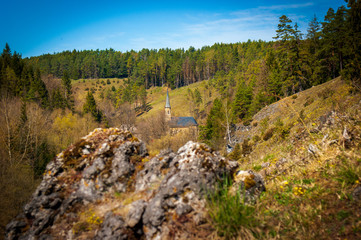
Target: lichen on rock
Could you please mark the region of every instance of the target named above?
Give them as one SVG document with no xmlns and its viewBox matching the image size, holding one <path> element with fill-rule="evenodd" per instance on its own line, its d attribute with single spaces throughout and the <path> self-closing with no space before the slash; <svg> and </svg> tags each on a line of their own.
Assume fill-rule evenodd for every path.
<svg viewBox="0 0 361 240">
<path fill-rule="evenodd" d="M 219 181 L 225 176 L 233 176 L 238 167 L 238 163 L 224 158 L 217 152 L 202 143 L 189 142 L 179 149 L 177 153 L 167 150 L 148 160 L 146 146 L 129 132 L 114 128 L 108 129 L 97 129 L 59 154 L 47 167 L 42 181 L 36 190 L 31 200 L 24 208 L 24 212 L 18 216 L 6 227 L 6 239 L 19 239 L 46 238 L 50 236 L 55 239 L 79 238 L 84 239 L 124 239 L 203 238 L 197 231 L 192 231 L 206 222 L 206 194 L 213 190 Z M 243 180 L 246 191 L 252 192 L 256 183 L 264 182 L 258 179 L 258 175 L 248 172 L 253 181 Z M 92 214 L 90 219 L 84 217 L 90 208 Z M 184 232 L 184 225 L 188 230 Z"/>
</svg>

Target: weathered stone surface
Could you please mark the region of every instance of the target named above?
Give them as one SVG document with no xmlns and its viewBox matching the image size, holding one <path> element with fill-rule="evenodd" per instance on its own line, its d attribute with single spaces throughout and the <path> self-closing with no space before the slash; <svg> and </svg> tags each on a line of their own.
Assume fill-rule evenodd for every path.
<svg viewBox="0 0 361 240">
<path fill-rule="evenodd" d="M 252 203 L 256 201 L 260 194 L 264 191 L 266 191 L 265 184 L 263 178 L 260 174 L 256 173 L 251 170 L 247 170 L 249 171 L 238 171 L 235 177 L 235 182 L 232 187 L 232 192 L 240 191 L 240 192 L 244 194 L 244 201 L 247 203 Z"/>
<path fill-rule="evenodd" d="M 144 200 L 139 200 L 132 203 L 126 219 L 126 225 L 132 228 L 136 226 L 140 221 L 142 217 L 147 204 Z"/>
<path fill-rule="evenodd" d="M 101 229 L 97 234 L 94 239 L 99 240 L 108 240 L 115 239 L 124 240 L 129 239 L 130 235 L 129 237 L 127 233 L 125 230 L 125 224 L 122 218 L 123 217 L 117 216 L 115 215 L 110 212 L 105 215 L 103 224 L 101 225 Z"/>
<path fill-rule="evenodd" d="M 311 155 L 316 157 L 319 156 L 320 152 L 320 150 L 313 144 L 309 144 L 308 149 L 308 151 Z"/>
<path fill-rule="evenodd" d="M 33 195 L 32 199 L 24 208 L 24 214 L 20 215 L 7 226 L 6 239 L 140 239 L 170 239 L 193 238 L 191 232 L 184 231 L 185 227 L 195 227 L 206 222 L 206 194 L 213 190 L 219 181 L 226 175 L 233 176 L 238 166 L 237 162 L 226 159 L 206 145 L 193 142 L 189 142 L 179 149 L 177 154 L 167 149 L 151 159 L 146 157 L 147 152 L 143 143 L 132 136 L 130 132 L 117 129 L 97 129 L 84 138 L 61 153 L 48 165 L 43 180 Z M 242 185 L 247 194 L 247 198 L 256 199 L 250 195 L 263 191 L 264 185 L 263 179 L 257 174 L 249 171 L 245 173 L 252 181 L 251 185 L 244 179 Z"/>
</svg>

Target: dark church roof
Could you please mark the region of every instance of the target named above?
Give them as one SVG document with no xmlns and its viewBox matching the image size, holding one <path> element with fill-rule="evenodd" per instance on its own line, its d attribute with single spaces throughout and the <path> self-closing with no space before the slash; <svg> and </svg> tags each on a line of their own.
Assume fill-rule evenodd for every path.
<svg viewBox="0 0 361 240">
<path fill-rule="evenodd" d="M 196 121 L 193 117 L 172 117 L 169 123 L 169 127 L 172 128 L 184 128 L 194 126 L 198 126 L 197 122 Z"/>
</svg>

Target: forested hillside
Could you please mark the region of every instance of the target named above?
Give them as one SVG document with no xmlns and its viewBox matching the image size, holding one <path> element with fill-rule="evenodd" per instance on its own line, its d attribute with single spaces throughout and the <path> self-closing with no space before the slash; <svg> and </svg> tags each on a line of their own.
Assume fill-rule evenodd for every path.
<svg viewBox="0 0 361 240">
<path fill-rule="evenodd" d="M 97 127 L 122 126 L 129 129 L 135 126 L 143 139 L 155 153 L 165 146 L 175 148 L 190 139 L 203 141 L 217 150 L 222 150 L 227 144 L 234 144 L 231 140 L 231 130 L 238 124 L 249 125 L 258 111 L 278 100 L 340 76 L 357 91 L 361 91 L 361 1 L 349 0 L 345 6 L 329 10 L 324 18 L 313 17 L 306 33 L 300 33 L 298 24 L 285 15 L 281 16 L 273 41 L 251 41 L 228 44 L 218 43 L 198 49 L 144 49 L 140 51 L 119 52 L 113 49 L 105 50 L 75 50 L 23 59 L 21 54 L 12 51 L 7 43 L 0 57 L 0 185 L 3 189 L 0 194 L 0 234 L 8 220 L 17 213 L 41 178 L 46 164 L 59 152 L 67 146 Z M 163 100 L 167 87 L 175 90 L 171 95 L 177 106 L 183 106 L 174 111 L 180 116 L 184 114 L 194 116 L 200 125 L 199 136 L 167 136 L 167 125 L 162 116 Z"/>
<path fill-rule="evenodd" d="M 192 83 L 217 76 L 225 76 L 239 80 L 244 80 L 245 76 L 236 76 L 240 72 L 244 74 L 252 70 L 249 65 L 266 68 L 262 74 L 276 82 L 270 89 L 275 93 L 288 94 L 336 77 L 345 69 L 349 67 L 358 47 L 356 43 L 359 36 L 358 16 L 357 4 L 350 0 L 349 7 L 353 4 L 353 8 L 340 7 L 336 10 L 330 9 L 324 18 L 320 19 L 315 16 L 309 24 L 307 33 L 301 33 L 296 22 L 284 15 L 280 17 L 279 23 L 274 42 L 250 41 L 244 43 L 224 44 L 216 44 L 198 49 L 191 47 L 187 50 L 183 49 L 144 49 L 138 52 L 130 51 L 124 53 L 113 50 L 115 49 L 103 50 L 67 51 L 54 54 L 48 54 L 31 58 L 28 61 L 41 69 L 42 74 L 52 74 L 60 79 L 66 70 L 72 79 L 87 78 L 99 78 L 130 77 L 135 82 L 148 88 L 152 86 L 160 86 L 167 83 L 173 88 L 188 85 Z M 279 85 L 287 85 L 281 90 Z"/>
</svg>

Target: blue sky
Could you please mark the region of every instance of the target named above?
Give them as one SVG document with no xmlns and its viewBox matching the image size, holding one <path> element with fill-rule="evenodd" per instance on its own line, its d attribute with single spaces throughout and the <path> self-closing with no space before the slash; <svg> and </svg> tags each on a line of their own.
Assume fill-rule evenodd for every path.
<svg viewBox="0 0 361 240">
<path fill-rule="evenodd" d="M 191 46 L 198 48 L 216 43 L 231 43 L 262 39 L 269 41 L 275 34 L 279 17 L 285 13 L 293 22 L 297 22 L 303 32 L 307 30 L 308 24 L 315 14 L 321 21 L 330 7 L 335 9 L 346 3 L 342 0 L 321 0 L 317 1 L 297 0 L 277 0 L 273 1 L 269 0 L 231 1 L 227 0 L 207 1 L 186 0 L 172 1 L 144 1 L 130 0 L 126 1 L 102 0 L 95 1 L 91 0 L 1 0 L 0 29 L 0 48 L 4 48 L 7 41 L 11 48 L 26 57 L 69 50 L 100 49 L 112 48 L 119 51 L 165 48 L 183 48 L 187 49 Z"/>
</svg>

